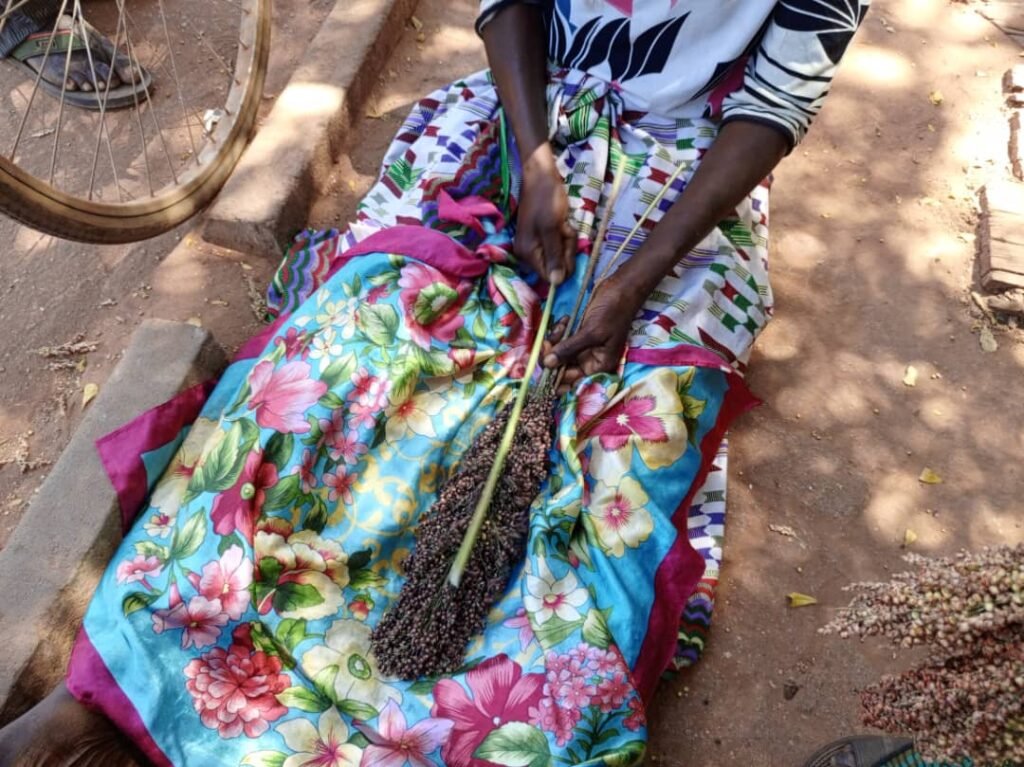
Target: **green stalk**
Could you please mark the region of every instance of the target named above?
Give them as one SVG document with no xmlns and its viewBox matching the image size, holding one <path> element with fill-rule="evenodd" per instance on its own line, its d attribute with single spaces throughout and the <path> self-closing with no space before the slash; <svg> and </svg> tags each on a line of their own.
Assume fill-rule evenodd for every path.
<svg viewBox="0 0 1024 767">
<path fill-rule="evenodd" d="M 523 378 L 493 463 L 468 528 L 448 574 L 448 583 L 455 588 L 459 587 L 470 559 L 495 491 L 514 438 L 518 423 L 530 389 L 530 382 L 537 365 L 552 313 L 555 291 L 555 287 L 551 286 L 547 297 Z"/>
</svg>

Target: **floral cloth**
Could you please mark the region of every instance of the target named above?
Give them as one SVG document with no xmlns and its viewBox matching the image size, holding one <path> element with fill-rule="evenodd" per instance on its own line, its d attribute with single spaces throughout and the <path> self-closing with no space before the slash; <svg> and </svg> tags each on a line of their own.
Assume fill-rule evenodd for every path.
<svg viewBox="0 0 1024 767">
<path fill-rule="evenodd" d="M 503 163 L 495 89 L 482 73 L 434 94 L 415 108 L 385 158 L 385 168 L 348 233 L 305 237 L 286 260 L 276 284 L 277 323 L 249 343 L 209 396 L 190 429 L 148 417 L 104 444 L 107 465 L 140 511 L 89 608 L 69 672 L 69 689 L 113 719 L 157 765 L 292 767 L 359 765 L 470 765 L 639 764 L 646 739 L 644 705 L 676 653 L 681 613 L 709 608 L 708 564 L 720 556 L 722 495 L 712 465 L 730 421 L 753 403 L 740 378 L 750 343 L 771 314 L 766 274 L 767 187 L 760 187 L 668 277 L 638 317 L 624 364 L 618 374 L 590 377 L 561 399 L 549 478 L 534 504 L 526 557 L 457 674 L 437 679 L 398 680 L 382 676 L 369 649 L 370 631 L 402 586 L 402 562 L 415 544 L 414 527 L 477 434 L 519 387 L 542 297 L 516 269 L 510 250 L 518 181 L 515 161 Z M 550 89 L 557 157 L 569 185 L 573 219 L 585 254 L 615 173 L 626 175 L 599 264 L 605 262 L 678 162 L 688 167 L 650 223 L 671 205 L 716 132 L 713 121 L 669 119 L 632 111 L 622 95 L 578 72 L 558 72 Z M 579 288 L 581 270 L 556 296 L 555 316 L 569 312 Z"/>
</svg>

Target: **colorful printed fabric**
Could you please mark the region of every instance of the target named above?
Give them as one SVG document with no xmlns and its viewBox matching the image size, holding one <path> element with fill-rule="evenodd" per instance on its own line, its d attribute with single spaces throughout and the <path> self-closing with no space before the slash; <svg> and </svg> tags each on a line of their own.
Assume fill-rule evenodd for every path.
<svg viewBox="0 0 1024 767">
<path fill-rule="evenodd" d="M 711 472 L 726 429 L 753 402 L 740 378 L 750 343 L 771 314 L 766 271 L 767 187 L 760 187 L 666 279 L 639 316 L 621 372 L 588 378 L 561 399 L 550 475 L 532 509 L 527 555 L 459 672 L 443 679 L 385 679 L 369 650 L 369 633 L 401 588 L 403 560 L 415 544 L 414 527 L 477 434 L 518 388 L 541 299 L 514 268 L 509 218 L 491 200 L 503 200 L 514 215 L 519 178 L 503 183 L 495 88 L 486 75 L 476 75 L 428 98 L 415 109 L 387 154 L 383 173 L 346 235 L 315 235 L 286 262 L 276 282 L 279 321 L 247 347 L 214 389 L 116 555 L 89 609 L 69 671 L 68 688 L 115 721 L 157 765 L 402 765 L 639 764 L 646 739 L 644 707 L 676 653 L 684 607 L 692 623 L 708 610 L 720 545 L 723 470 Z M 621 95 L 577 72 L 558 75 L 549 93 L 557 118 L 555 142 L 584 256 L 615 173 L 626 175 L 599 264 L 607 260 L 678 162 L 688 168 L 649 225 L 671 204 L 715 134 L 715 123 L 632 114 Z M 142 468 L 106 461 L 122 479 L 150 482 L 160 457 L 148 454 Z M 581 270 L 556 296 L 556 316 L 568 313 L 579 289 Z M 684 648 L 700 649 L 700 626 L 682 637 Z"/>
<path fill-rule="evenodd" d="M 839 62 L 868 9 L 870 0 L 722 0 L 712 3 L 699 0 L 482 0 L 477 27 L 481 31 L 503 8 L 521 1 L 544 8 L 548 30 L 548 57 L 559 66 L 576 69 L 616 85 L 637 108 L 675 117 L 724 117 L 724 121 L 743 119 L 764 123 L 781 131 L 793 145 L 800 142 L 823 103 Z"/>
</svg>

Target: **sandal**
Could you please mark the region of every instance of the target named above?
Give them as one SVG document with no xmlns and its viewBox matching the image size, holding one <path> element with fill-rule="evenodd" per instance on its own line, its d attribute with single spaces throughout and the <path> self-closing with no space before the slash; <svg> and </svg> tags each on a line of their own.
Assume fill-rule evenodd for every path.
<svg viewBox="0 0 1024 767">
<path fill-rule="evenodd" d="M 85 109 L 98 110 L 102 108 L 111 110 L 134 106 L 146 97 L 152 83 L 151 75 L 139 65 L 135 67 L 138 74 L 134 83 L 124 83 L 107 91 L 102 84 L 93 91 L 65 89 L 62 83 L 50 82 L 45 75 L 39 77 L 39 68 L 31 63 L 33 59 L 42 58 L 49 47 L 49 56 L 67 56 L 69 48 L 72 53 L 91 47 L 94 64 L 97 56 L 109 58 L 112 66 L 115 57 L 123 54 L 115 53 L 112 43 L 88 22 L 81 18 L 75 25 L 67 15 L 61 18 L 54 32 L 41 32 L 31 35 L 12 51 L 7 59 L 11 64 L 25 70 L 34 80 L 38 77 L 40 87 L 49 94 L 73 106 Z"/>
<path fill-rule="evenodd" d="M 804 767 L 923 767 L 927 764 L 914 752 L 913 741 L 908 739 L 877 736 L 857 736 L 840 739 L 824 746 L 805 762 Z"/>
</svg>

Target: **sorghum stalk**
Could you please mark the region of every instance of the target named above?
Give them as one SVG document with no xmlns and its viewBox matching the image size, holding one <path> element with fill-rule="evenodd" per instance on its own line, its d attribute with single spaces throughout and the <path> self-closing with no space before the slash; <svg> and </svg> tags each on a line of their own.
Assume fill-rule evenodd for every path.
<svg viewBox="0 0 1024 767">
<path fill-rule="evenodd" d="M 536 368 L 551 317 L 555 292 L 553 285 L 549 291 L 524 374 L 522 384 L 518 392 L 493 463 L 465 535 L 448 574 L 448 583 L 456 589 L 460 586 L 482 526 L 490 506 L 512 444 L 527 397 L 530 392 L 530 381 Z"/>
</svg>

